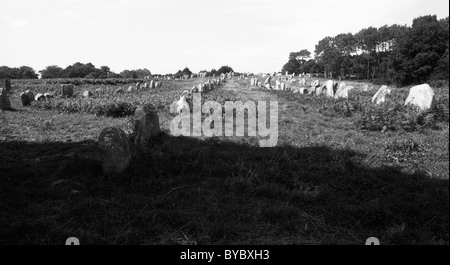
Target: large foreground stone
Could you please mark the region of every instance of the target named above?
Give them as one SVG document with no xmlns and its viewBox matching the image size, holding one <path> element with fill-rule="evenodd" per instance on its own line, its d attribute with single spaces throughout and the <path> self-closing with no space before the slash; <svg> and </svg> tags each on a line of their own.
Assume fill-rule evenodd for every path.
<svg viewBox="0 0 450 265">
<path fill-rule="evenodd" d="M 102 164 L 103 172 L 107 174 L 116 173 L 120 173 L 124 171 L 128 166 L 131 160 L 132 156 L 132 150 L 130 142 L 128 136 L 122 129 L 113 127 L 107 127 L 100 133 L 98 142 Z"/>
<path fill-rule="evenodd" d="M 139 106 L 135 111 L 134 118 L 134 126 L 133 137 L 135 149 L 138 153 L 143 152 L 149 141 L 153 137 L 154 137 L 160 133 L 160 129 L 159 118 L 156 110 L 151 104 L 147 104 L 143 106 Z"/>
<path fill-rule="evenodd" d="M 11 104 L 7 94 L 7 89 L 2 87 L 0 87 L 0 109 L 3 110 L 7 110 L 11 109 Z"/>
<path fill-rule="evenodd" d="M 433 109 L 435 104 L 435 94 L 432 88 L 427 84 L 423 84 L 421 85 L 415 86 L 410 89 L 409 94 L 405 102 L 405 106 L 406 105 L 410 104 L 416 106 L 421 110 L 424 111 L 429 109 Z"/>
</svg>

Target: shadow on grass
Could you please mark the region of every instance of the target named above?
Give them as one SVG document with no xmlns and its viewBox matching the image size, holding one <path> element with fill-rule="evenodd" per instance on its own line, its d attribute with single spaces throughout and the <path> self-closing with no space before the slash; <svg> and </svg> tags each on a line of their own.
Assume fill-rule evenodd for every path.
<svg viewBox="0 0 450 265">
<path fill-rule="evenodd" d="M 448 244 L 449 222 L 449 180 L 431 179 L 424 174 L 404 175 L 398 167 L 371 168 L 359 165 L 355 158 L 362 155 L 350 150 L 337 150 L 322 146 L 299 148 L 288 146 L 263 148 L 211 138 L 204 140 L 182 137 L 177 138 L 162 134 L 149 144 L 148 152 L 132 163 L 125 172 L 117 176 L 104 176 L 96 156 L 96 143 L 91 141 L 72 143 L 62 142 L 40 143 L 18 142 L 0 142 L 0 244 L 64 244 L 66 237 L 77 236 L 83 244 L 364 244 L 365 239 L 371 236 L 379 237 L 381 244 Z"/>
</svg>

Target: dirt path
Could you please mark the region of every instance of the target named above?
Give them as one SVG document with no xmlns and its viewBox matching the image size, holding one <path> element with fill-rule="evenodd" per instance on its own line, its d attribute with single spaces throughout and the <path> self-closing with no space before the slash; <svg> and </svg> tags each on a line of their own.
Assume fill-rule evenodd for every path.
<svg viewBox="0 0 450 265">
<path fill-rule="evenodd" d="M 286 111 L 290 113 L 292 112 L 292 107 L 290 103 L 286 102 L 283 98 L 279 97 L 275 94 L 268 91 L 261 91 L 260 89 L 256 90 L 256 88 L 252 88 L 249 84 L 245 85 L 239 84 L 236 79 L 227 80 L 227 83 L 219 89 L 222 89 L 236 92 L 242 99 L 243 102 L 249 101 L 278 101 L 278 107 L 280 115 L 280 118 L 283 118 L 286 113 Z"/>
<path fill-rule="evenodd" d="M 274 101 L 279 100 L 277 96 L 271 93 L 258 90 L 258 91 L 254 90 L 248 86 L 244 87 L 238 83 L 236 79 L 230 79 L 232 80 L 227 80 L 227 81 L 224 86 L 221 87 L 221 89 L 226 90 L 233 91 L 237 93 L 241 96 L 243 101 L 249 101 L 247 100 L 258 101 Z"/>
</svg>

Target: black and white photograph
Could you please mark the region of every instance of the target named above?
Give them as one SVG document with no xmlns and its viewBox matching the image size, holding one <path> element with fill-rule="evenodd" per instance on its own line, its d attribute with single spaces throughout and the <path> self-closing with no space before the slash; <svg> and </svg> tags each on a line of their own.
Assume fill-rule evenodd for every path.
<svg viewBox="0 0 450 265">
<path fill-rule="evenodd" d="M 170 254 L 174 261 L 225 262 L 247 259 L 273 263 L 277 258 L 270 247 L 299 247 L 313 245 L 449 245 L 449 0 L 443 0 L 231 0 L 227 1 L 207 0 L 0 0 L 0 245 L 91 245 L 176 246 L 178 250 Z M 206 251 L 218 245 L 224 250 Z"/>
</svg>

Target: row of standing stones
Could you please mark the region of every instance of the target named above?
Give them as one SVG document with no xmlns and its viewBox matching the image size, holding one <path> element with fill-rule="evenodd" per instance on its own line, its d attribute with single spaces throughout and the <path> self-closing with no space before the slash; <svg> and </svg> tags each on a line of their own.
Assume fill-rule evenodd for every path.
<svg viewBox="0 0 450 265">
<path fill-rule="evenodd" d="M 4 111 L 5 110 L 10 110 L 11 108 L 11 103 L 7 95 L 10 89 L 11 89 L 10 80 L 8 79 L 0 79 L 0 110 Z"/>
<path fill-rule="evenodd" d="M 226 82 L 226 75 L 222 75 L 220 78 L 214 79 L 208 79 L 206 83 L 201 83 L 192 87 L 191 90 L 184 90 L 180 96 L 179 100 L 175 102 L 172 103 L 171 108 L 171 112 L 181 113 L 184 109 L 190 109 L 191 103 L 191 97 L 192 97 L 194 93 L 205 93 L 210 91 L 214 89 L 216 87 L 214 86 L 219 86 Z"/>
<path fill-rule="evenodd" d="M 99 136 L 98 143 L 102 165 L 103 172 L 106 174 L 117 174 L 123 172 L 128 166 L 133 158 L 138 156 L 144 152 L 147 145 L 151 138 L 156 137 L 160 132 L 159 118 L 156 110 L 150 103 L 139 107 L 135 111 L 133 122 L 133 130 L 131 134 L 128 134 L 120 128 L 114 127 L 108 127 L 102 130 Z M 196 92 L 207 92 L 214 89 L 214 85 L 220 85 L 225 82 L 226 76 L 221 76 L 221 78 L 211 80 L 193 87 L 190 92 L 189 90 L 184 91 L 180 99 L 185 102 L 185 97 L 187 93 Z"/>
<path fill-rule="evenodd" d="M 37 93 L 35 96 L 34 93 L 29 90 L 20 93 L 20 98 L 23 106 L 27 106 L 31 105 L 31 102 L 36 101 L 44 100 L 53 98 L 53 94 L 49 93 Z M 157 81 L 151 80 L 150 82 L 142 83 L 136 83 L 136 90 L 153 89 L 162 88 L 162 81 Z M 74 97 L 74 86 L 70 84 L 61 84 L 61 97 Z M 82 96 L 86 98 L 91 97 L 94 95 L 99 96 L 105 93 L 103 89 L 99 88 L 92 92 L 87 90 L 82 93 Z M 115 94 L 125 94 L 125 89 L 119 88 L 114 91 Z M 135 90 L 133 86 L 130 86 L 126 91 L 128 92 L 132 92 Z"/>
<path fill-rule="evenodd" d="M 160 132 L 159 119 L 156 109 L 150 103 L 137 108 L 134 115 L 132 132 L 128 134 L 122 129 L 115 127 L 108 127 L 102 130 L 99 136 L 98 143 L 100 158 L 102 165 L 103 172 L 107 174 L 117 174 L 123 172 L 128 166 L 133 158 L 137 157 L 144 152 L 148 143 L 152 137 L 156 137 Z M 434 90 L 427 84 L 423 84 L 411 88 L 405 104 L 414 104 L 423 110 L 434 107 Z M 310 92 L 321 93 L 334 97 L 338 86 L 337 92 L 340 88 L 345 87 L 345 83 L 338 84 L 330 80 L 320 87 L 318 80 L 314 80 L 312 84 Z M 11 104 L 7 96 L 10 86 L 9 80 L 1 80 L 0 95 L 0 109 L 7 110 L 11 108 Z M 386 86 L 382 86 L 372 98 L 373 103 L 380 104 L 384 102 L 387 95 L 391 94 L 391 89 Z M 73 86 L 69 85 L 62 85 L 62 94 L 69 97 L 73 95 Z M 255 78 L 251 78 L 251 85 L 262 86 Z M 268 89 L 271 89 L 269 76 L 266 80 L 265 84 Z M 276 89 L 282 90 L 286 90 L 286 87 L 278 84 Z M 218 85 L 224 82 L 226 78 L 221 78 L 216 84 Z M 29 90 L 21 94 L 32 94 Z M 347 98 L 348 92 L 353 87 L 347 87 Z M 204 83 L 201 88 L 206 88 Z M 216 82 L 207 82 L 211 84 Z M 327 92 L 323 93 L 324 89 Z"/>
<path fill-rule="evenodd" d="M 159 118 L 156 110 L 154 106 L 150 104 L 146 104 L 136 108 L 133 120 L 133 131 L 129 134 L 120 128 L 114 127 L 108 127 L 103 129 L 100 134 L 98 139 L 99 155 L 102 165 L 103 172 L 106 174 L 117 174 L 123 172 L 128 166 L 132 159 L 138 156 L 144 152 L 150 139 L 157 136 L 160 132 Z M 7 93 L 10 89 L 10 85 L 9 80 L 6 81 L 2 79 L 0 85 L 0 110 L 11 110 L 11 105 Z M 73 86 L 63 86 L 63 96 L 73 96 Z M 35 99 L 30 90 L 22 93 L 27 100 Z"/>
<path fill-rule="evenodd" d="M 342 98 L 348 98 L 350 91 L 355 88 L 352 86 L 347 86 L 345 82 L 336 82 L 332 80 L 327 81 L 321 85 L 319 80 L 313 80 L 309 88 L 303 87 L 292 89 L 293 93 L 307 94 L 324 95 L 335 99 Z M 404 105 L 412 105 L 418 108 L 419 110 L 424 111 L 435 108 L 435 94 L 433 89 L 427 84 L 421 84 L 410 88 L 409 93 L 405 101 Z M 372 98 L 372 103 L 377 104 L 383 104 L 392 91 L 390 87 L 383 85 L 377 91 Z M 274 88 L 270 84 L 272 76 L 268 76 L 264 82 L 264 87 L 271 90 L 276 90 L 287 91 L 292 90 L 285 85 L 287 84 L 280 82 L 278 79 L 275 81 L 276 85 Z M 252 86 L 263 87 L 262 82 L 259 82 L 257 78 L 250 78 L 250 85 Z M 300 79 L 299 83 L 306 85 L 305 79 Z M 293 82 L 292 78 L 286 80 Z"/>
<path fill-rule="evenodd" d="M 102 169 L 105 174 L 117 174 L 123 172 L 134 158 L 140 156 L 145 150 L 150 139 L 157 136 L 160 132 L 159 118 L 156 110 L 154 106 L 150 104 L 144 104 L 135 110 L 132 127 L 133 127 L 132 133 L 128 134 L 120 128 L 116 127 L 108 127 L 103 129 L 99 135 L 98 142 L 99 159 L 102 164 Z M 11 110 L 11 104 L 7 95 L 10 88 L 10 83 L 9 79 L 0 79 L 0 110 Z M 64 97 L 69 97 L 73 96 L 73 85 L 62 85 L 62 93 Z M 22 104 L 25 97 L 28 105 L 33 100 L 37 100 L 31 91 L 26 91 L 21 94 Z"/>
<path fill-rule="evenodd" d="M 157 136 L 160 132 L 159 118 L 156 109 L 150 104 L 140 106 L 135 110 L 133 122 L 133 130 L 131 134 L 128 134 L 120 128 L 114 127 L 108 127 L 102 130 L 99 136 L 98 143 L 102 165 L 103 172 L 106 174 L 117 174 L 123 172 L 128 166 L 133 158 L 138 156 L 144 152 L 150 139 Z M 222 85 L 227 77 L 231 78 L 231 75 L 226 76 L 222 75 L 220 78 L 211 80 L 193 87 L 191 90 L 185 90 L 182 94 L 179 101 L 174 106 L 180 105 L 180 101 L 186 104 L 186 95 L 194 92 L 198 92 L 202 93 L 210 91 L 214 89 L 214 85 Z"/>
<path fill-rule="evenodd" d="M 20 93 L 20 98 L 23 106 L 29 106 L 34 101 L 38 101 L 43 100 L 50 99 L 54 97 L 54 95 L 50 93 L 37 93 L 35 96 L 32 91 L 28 90 Z M 134 89 L 134 86 L 129 86 L 126 90 L 119 88 L 114 91 L 115 94 L 125 94 L 125 91 L 129 92 L 133 92 L 134 90 L 157 89 L 162 87 L 162 81 L 154 80 L 150 80 L 144 83 L 137 82 Z M 11 105 L 9 100 L 7 94 L 10 89 L 10 79 L 0 79 L 0 88 L 4 88 L 0 92 L 0 110 L 7 110 L 11 109 Z M 221 81 L 223 83 L 225 78 L 231 78 L 234 74 L 231 72 L 226 74 L 222 74 L 220 78 L 211 80 L 213 81 L 208 80 L 204 85 L 208 87 L 200 86 L 198 88 L 199 92 L 203 89 L 207 90 L 207 89 L 211 90 L 214 85 L 220 85 Z M 61 84 L 61 97 L 74 97 L 74 86 L 71 84 Z M 100 88 L 92 92 L 87 90 L 82 93 L 82 96 L 86 98 L 91 97 L 95 94 L 95 95 L 100 96 L 100 94 L 104 94 L 104 90 Z"/>
</svg>

